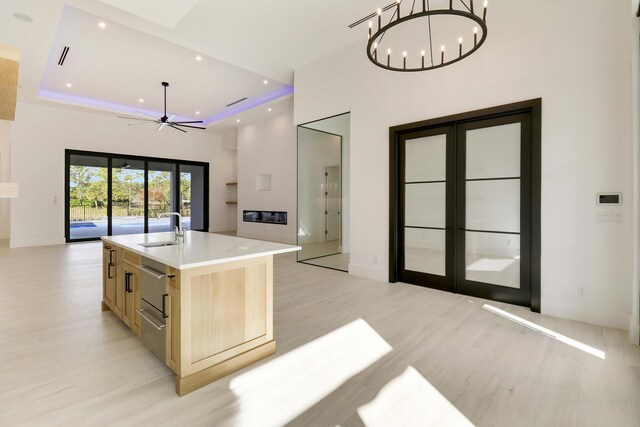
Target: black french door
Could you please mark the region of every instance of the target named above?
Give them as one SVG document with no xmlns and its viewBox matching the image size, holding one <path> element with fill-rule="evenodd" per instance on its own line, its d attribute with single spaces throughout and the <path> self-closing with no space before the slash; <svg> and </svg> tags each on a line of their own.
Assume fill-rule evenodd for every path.
<svg viewBox="0 0 640 427">
<path fill-rule="evenodd" d="M 510 111 L 486 111 L 485 115 L 456 118 L 444 123 L 428 122 L 426 126 L 410 126 L 391 129 L 391 244 L 390 281 L 401 281 L 431 288 L 532 307 L 539 311 L 539 140 L 533 124 L 538 118 L 533 110 L 538 104 Z"/>
<path fill-rule="evenodd" d="M 158 218 L 158 213 L 179 212 L 182 216 L 182 228 L 200 231 L 208 231 L 209 208 L 209 163 L 72 150 L 65 150 L 65 236 L 67 242 L 96 240 L 103 236 L 170 231 L 177 225 L 176 217 Z"/>
</svg>

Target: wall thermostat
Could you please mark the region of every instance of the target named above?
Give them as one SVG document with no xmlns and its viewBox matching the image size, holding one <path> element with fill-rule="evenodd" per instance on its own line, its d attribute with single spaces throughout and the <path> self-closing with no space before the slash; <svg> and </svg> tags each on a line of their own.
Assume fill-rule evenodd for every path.
<svg viewBox="0 0 640 427">
<path fill-rule="evenodd" d="M 597 193 L 597 205 L 622 205 L 622 193 Z"/>
</svg>

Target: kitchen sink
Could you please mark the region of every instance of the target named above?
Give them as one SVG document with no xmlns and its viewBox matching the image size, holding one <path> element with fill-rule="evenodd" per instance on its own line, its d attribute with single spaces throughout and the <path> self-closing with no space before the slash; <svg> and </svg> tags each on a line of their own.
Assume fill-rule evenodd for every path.
<svg viewBox="0 0 640 427">
<path fill-rule="evenodd" d="M 177 245 L 180 243 L 173 241 L 159 241 L 157 242 L 151 242 L 139 243 L 140 246 L 147 247 L 147 248 L 152 247 L 159 247 Z"/>
</svg>

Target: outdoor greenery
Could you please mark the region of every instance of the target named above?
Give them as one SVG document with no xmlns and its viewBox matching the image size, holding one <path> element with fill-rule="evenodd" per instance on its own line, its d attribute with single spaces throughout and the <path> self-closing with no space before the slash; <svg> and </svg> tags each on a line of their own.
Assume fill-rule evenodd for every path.
<svg viewBox="0 0 640 427">
<path fill-rule="evenodd" d="M 70 170 L 70 204 L 71 220 L 98 220 L 107 216 L 108 192 L 108 168 L 77 166 L 71 165 Z M 134 169 L 112 168 L 112 210 L 113 216 L 144 216 L 144 170 Z M 157 171 L 149 171 L 149 216 L 153 217 L 163 212 L 171 211 L 171 172 Z M 191 187 L 191 173 L 181 173 L 181 213 L 186 216 L 190 216 Z"/>
</svg>

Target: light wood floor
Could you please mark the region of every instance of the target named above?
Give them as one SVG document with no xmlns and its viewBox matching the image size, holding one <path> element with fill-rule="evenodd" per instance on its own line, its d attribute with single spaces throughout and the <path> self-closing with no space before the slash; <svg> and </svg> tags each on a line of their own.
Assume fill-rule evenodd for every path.
<svg viewBox="0 0 640 427">
<path fill-rule="evenodd" d="M 111 312 L 101 312 L 100 245 L 95 243 L 12 250 L 0 241 L 0 426 L 171 426 L 268 425 L 286 422 L 298 426 L 361 426 L 368 414 L 375 414 L 374 420 L 399 420 L 413 411 L 417 414 L 435 413 L 443 425 L 454 425 L 455 411 L 441 413 L 446 404 L 433 387 L 470 421 L 478 426 L 640 426 L 640 348 L 627 343 L 625 332 L 535 314 L 523 308 L 498 303 L 494 305 L 605 352 L 603 360 L 480 308 L 484 301 L 403 284 L 391 285 L 297 263 L 290 254 L 275 259 L 275 330 L 278 354 L 182 398 L 175 396 L 173 376 Z M 368 404 L 393 395 L 396 406 L 372 409 Z M 414 417 L 415 425 L 426 425 Z"/>
</svg>

